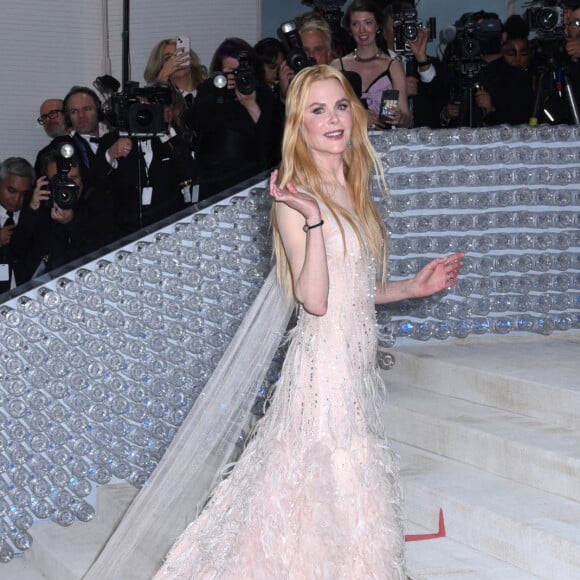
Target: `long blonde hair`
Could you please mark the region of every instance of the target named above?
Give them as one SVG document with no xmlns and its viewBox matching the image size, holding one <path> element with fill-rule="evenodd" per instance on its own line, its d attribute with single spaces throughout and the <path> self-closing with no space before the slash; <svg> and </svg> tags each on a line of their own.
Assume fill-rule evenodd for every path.
<svg viewBox="0 0 580 580">
<path fill-rule="evenodd" d="M 381 163 L 368 137 L 366 118 L 366 112 L 347 80 L 341 72 L 327 65 L 318 65 L 303 69 L 292 80 L 286 97 L 286 120 L 282 148 L 282 162 L 279 173 L 279 184 L 283 189 L 289 182 L 308 192 L 324 203 L 334 217 L 340 216 L 352 227 L 362 241 L 361 234 L 367 240 L 371 254 L 376 264 L 379 280 L 384 281 L 387 274 L 387 234 L 385 225 L 371 197 L 369 190 L 373 172 L 377 174 L 385 190 L 386 186 Z M 325 189 L 322 177 L 310 152 L 303 133 L 303 123 L 311 86 L 314 82 L 336 79 L 342 87 L 350 104 L 353 120 L 350 146 L 343 153 L 344 173 L 347 185 L 353 197 L 354 210 L 360 224 L 361 232 L 349 212 L 334 202 Z M 277 225 L 274 206 L 272 212 L 273 238 L 273 248 L 279 282 L 288 295 L 292 294 L 293 284 L 291 272 Z"/>
<path fill-rule="evenodd" d="M 149 84 L 153 84 L 157 82 L 157 77 L 163 66 L 163 54 L 168 44 L 176 46 L 177 40 L 174 38 L 168 38 L 157 43 L 151 52 L 144 72 L 144 79 Z M 192 80 L 195 88 L 208 78 L 207 68 L 202 64 L 198 55 L 192 50 L 190 50 L 190 71 Z"/>
</svg>

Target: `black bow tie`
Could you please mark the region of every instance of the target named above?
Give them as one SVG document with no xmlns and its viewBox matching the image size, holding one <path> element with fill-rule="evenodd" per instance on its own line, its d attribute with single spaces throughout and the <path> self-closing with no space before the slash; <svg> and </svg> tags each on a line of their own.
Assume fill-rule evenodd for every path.
<svg viewBox="0 0 580 580">
<path fill-rule="evenodd" d="M 90 137 L 89 141 L 91 142 L 89 143 L 97 143 L 97 145 L 100 141 L 101 140 L 97 137 Z"/>
</svg>

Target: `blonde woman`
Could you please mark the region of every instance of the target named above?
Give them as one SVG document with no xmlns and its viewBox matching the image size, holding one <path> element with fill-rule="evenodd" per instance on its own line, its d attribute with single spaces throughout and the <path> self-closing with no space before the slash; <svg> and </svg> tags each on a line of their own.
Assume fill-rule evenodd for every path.
<svg viewBox="0 0 580 580">
<path fill-rule="evenodd" d="M 164 39 L 157 44 L 151 52 L 144 73 L 144 80 L 150 85 L 162 83 L 170 84 L 174 90 L 172 113 L 172 124 L 179 133 L 184 133 L 189 142 L 192 138 L 186 126 L 183 118 L 186 110 L 191 107 L 197 95 L 197 87 L 209 77 L 206 67 L 202 65 L 198 56 L 192 49 L 187 54 L 177 49 L 177 39 Z"/>
<path fill-rule="evenodd" d="M 410 281 L 386 283 L 386 231 L 368 191 L 372 170 L 379 165 L 367 135 L 365 111 L 343 75 L 328 65 L 308 67 L 295 75 L 288 92 L 282 167 L 271 175 L 270 187 L 274 205 L 274 243 L 280 284 L 299 309 L 298 321 L 270 406 L 230 476 L 219 485 L 206 508 L 176 543 L 157 578 L 201 578 L 368 578 L 400 580 L 405 578 L 404 537 L 400 518 L 397 465 L 386 439 L 379 404 L 384 387 L 376 365 L 376 337 L 374 304 L 429 295 L 455 284 L 463 260 L 460 254 L 432 261 Z"/>
</svg>

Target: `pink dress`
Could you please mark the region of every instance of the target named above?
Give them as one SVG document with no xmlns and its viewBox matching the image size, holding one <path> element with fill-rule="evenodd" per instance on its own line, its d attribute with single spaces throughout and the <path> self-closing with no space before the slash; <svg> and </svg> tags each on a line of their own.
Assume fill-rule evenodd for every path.
<svg viewBox="0 0 580 580">
<path fill-rule="evenodd" d="M 381 105 L 383 90 L 390 89 L 393 87 L 390 75 L 390 67 L 393 61 L 391 60 L 387 69 L 373 80 L 369 85 L 365 91 L 364 89 L 361 95 L 361 99 L 365 100 L 369 110 L 379 114 Z"/>
<path fill-rule="evenodd" d="M 229 477 L 219 484 L 207 506 L 178 539 L 154 579 L 227 579 L 260 580 L 363 579 L 400 580 L 405 578 L 404 537 L 400 516 L 397 461 L 387 442 L 381 413 L 384 386 L 376 365 L 375 270 L 370 254 L 347 223 L 342 223 L 346 241 L 346 254 L 338 225 L 326 211 L 324 230 L 330 280 L 327 315 L 317 317 L 301 309 L 281 374 L 269 408 Z"/>
</svg>

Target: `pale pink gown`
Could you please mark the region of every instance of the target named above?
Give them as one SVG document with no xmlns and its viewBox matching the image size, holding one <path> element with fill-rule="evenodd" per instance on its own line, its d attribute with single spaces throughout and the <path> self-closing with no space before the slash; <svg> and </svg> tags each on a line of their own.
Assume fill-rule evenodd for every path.
<svg viewBox="0 0 580 580">
<path fill-rule="evenodd" d="M 385 437 L 381 409 L 384 387 L 376 365 L 376 332 L 374 302 L 375 268 L 367 250 L 347 223 L 343 223 L 347 252 L 338 225 L 326 211 L 324 230 L 330 280 L 328 312 L 320 317 L 301 312 L 271 404 L 256 433 L 227 479 L 220 483 L 208 505 L 177 540 L 154 579 L 228 579 L 261 580 L 363 579 L 404 580 L 404 538 L 400 516 L 397 463 Z"/>
</svg>

